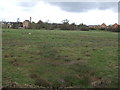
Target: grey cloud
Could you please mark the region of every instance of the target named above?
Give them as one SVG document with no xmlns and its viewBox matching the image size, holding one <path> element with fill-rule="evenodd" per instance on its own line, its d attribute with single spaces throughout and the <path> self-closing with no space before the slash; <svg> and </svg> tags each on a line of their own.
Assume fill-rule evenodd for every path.
<svg viewBox="0 0 120 90">
<path fill-rule="evenodd" d="M 19 5 L 23 7 L 32 7 L 36 5 L 36 3 L 31 3 L 25 2 L 21 2 Z"/>
<path fill-rule="evenodd" d="M 90 10 L 97 9 L 102 10 L 111 9 L 115 12 L 119 11 L 118 10 L 118 3 L 116 2 L 51 2 L 50 4 L 52 5 L 59 6 L 62 10 L 70 12 L 86 12 Z"/>
<path fill-rule="evenodd" d="M 38 0 L 33 0 L 35 1 L 31 0 L 28 0 L 30 1 L 23 1 L 18 3 L 18 5 L 26 8 L 30 8 L 36 6 L 36 5 L 38 2 Z"/>
<path fill-rule="evenodd" d="M 36 6 L 38 2 L 38 0 L 33 0 L 35 1 L 31 0 L 28 0 L 30 1 L 20 1 L 18 4 L 18 6 L 22 7 L 22 10 L 26 12 L 27 10 L 27 12 L 32 10 L 32 8 Z"/>
</svg>

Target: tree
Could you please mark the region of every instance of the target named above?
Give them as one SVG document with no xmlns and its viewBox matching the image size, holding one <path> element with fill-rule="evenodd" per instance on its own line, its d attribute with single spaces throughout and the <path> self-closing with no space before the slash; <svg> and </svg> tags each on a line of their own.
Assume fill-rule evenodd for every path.
<svg viewBox="0 0 120 90">
<path fill-rule="evenodd" d="M 60 27 L 61 30 L 70 30 L 69 24 L 69 20 L 67 19 L 63 20 L 62 23 L 63 23 Z"/>
<path fill-rule="evenodd" d="M 64 25 L 65 24 L 69 24 L 69 20 L 67 19 L 66 19 L 62 21 Z"/>
<path fill-rule="evenodd" d="M 82 23 L 78 25 L 78 28 L 82 31 L 89 31 L 89 27 L 86 25 Z"/>
<path fill-rule="evenodd" d="M 14 24 L 13 22 L 12 28 L 14 29 L 18 29 L 18 23 L 16 21 Z"/>
<path fill-rule="evenodd" d="M 107 29 L 107 31 L 118 32 L 120 32 L 120 25 L 118 25 L 118 28 L 115 28 L 111 25 L 109 25 Z"/>
<path fill-rule="evenodd" d="M 44 22 L 40 20 L 37 22 L 36 28 L 39 29 L 44 28 Z"/>
<path fill-rule="evenodd" d="M 37 28 L 37 24 L 34 22 L 32 22 L 31 25 L 31 29 L 37 29 L 36 26 Z"/>
<path fill-rule="evenodd" d="M 77 25 L 75 23 L 71 23 L 73 24 L 70 24 L 70 30 L 76 30 L 77 29 Z"/>
</svg>

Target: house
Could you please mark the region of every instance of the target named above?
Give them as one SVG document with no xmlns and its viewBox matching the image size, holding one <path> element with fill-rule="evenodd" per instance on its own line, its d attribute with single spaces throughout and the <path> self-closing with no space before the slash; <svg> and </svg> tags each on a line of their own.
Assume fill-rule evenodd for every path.
<svg viewBox="0 0 120 90">
<path fill-rule="evenodd" d="M 118 28 L 118 24 L 116 23 L 111 26 L 114 28 Z"/>
<path fill-rule="evenodd" d="M 23 28 L 29 28 L 30 26 L 30 21 L 29 20 L 25 20 L 23 23 Z"/>
<path fill-rule="evenodd" d="M 7 28 L 7 22 L 4 21 L 3 23 L 3 21 L 1 22 L 2 28 Z"/>
<path fill-rule="evenodd" d="M 13 24 L 13 22 L 2 22 L 2 28 L 12 28 Z"/>
<path fill-rule="evenodd" d="M 13 23 L 9 22 L 7 24 L 7 28 L 12 28 Z"/>
<path fill-rule="evenodd" d="M 107 25 L 104 23 L 100 25 L 100 28 L 107 28 Z"/>
</svg>

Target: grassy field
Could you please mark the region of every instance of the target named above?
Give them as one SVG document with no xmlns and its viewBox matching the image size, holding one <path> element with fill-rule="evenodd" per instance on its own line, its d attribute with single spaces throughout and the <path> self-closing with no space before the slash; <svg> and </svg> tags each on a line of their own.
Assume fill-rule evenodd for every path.
<svg viewBox="0 0 120 90">
<path fill-rule="evenodd" d="M 3 52 L 2 57 L 3 57 L 2 61 L 3 65 L 3 86 L 14 87 L 55 87 L 53 88 L 62 87 L 75 87 L 86 88 L 103 87 L 116 88 L 118 85 L 118 33 L 109 32 L 101 31 L 73 31 L 51 30 L 19 30 L 7 29 L 3 29 L 3 46 L 2 48 Z"/>
</svg>

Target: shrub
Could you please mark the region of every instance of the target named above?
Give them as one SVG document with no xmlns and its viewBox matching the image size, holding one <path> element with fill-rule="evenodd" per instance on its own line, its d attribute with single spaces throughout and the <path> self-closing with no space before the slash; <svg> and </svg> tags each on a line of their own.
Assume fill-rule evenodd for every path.
<svg viewBox="0 0 120 90">
<path fill-rule="evenodd" d="M 59 90 L 57 89 L 61 87 L 61 82 L 57 80 L 52 80 L 52 89 L 55 90 L 53 89 Z"/>
<path fill-rule="evenodd" d="M 88 28 L 91 30 L 97 30 L 94 28 Z"/>
<path fill-rule="evenodd" d="M 120 29 L 118 28 L 113 28 L 111 27 L 107 29 L 107 31 L 116 32 L 120 32 Z"/>
<path fill-rule="evenodd" d="M 50 81 L 49 83 L 46 79 L 40 78 L 39 78 L 35 80 L 35 85 L 46 87 L 49 87 L 50 85 Z"/>
<path fill-rule="evenodd" d="M 100 30 L 106 30 L 106 28 L 100 28 Z"/>
<path fill-rule="evenodd" d="M 79 30 L 84 31 L 89 31 L 89 28 L 87 26 L 83 26 L 79 28 L 81 29 Z"/>
</svg>

